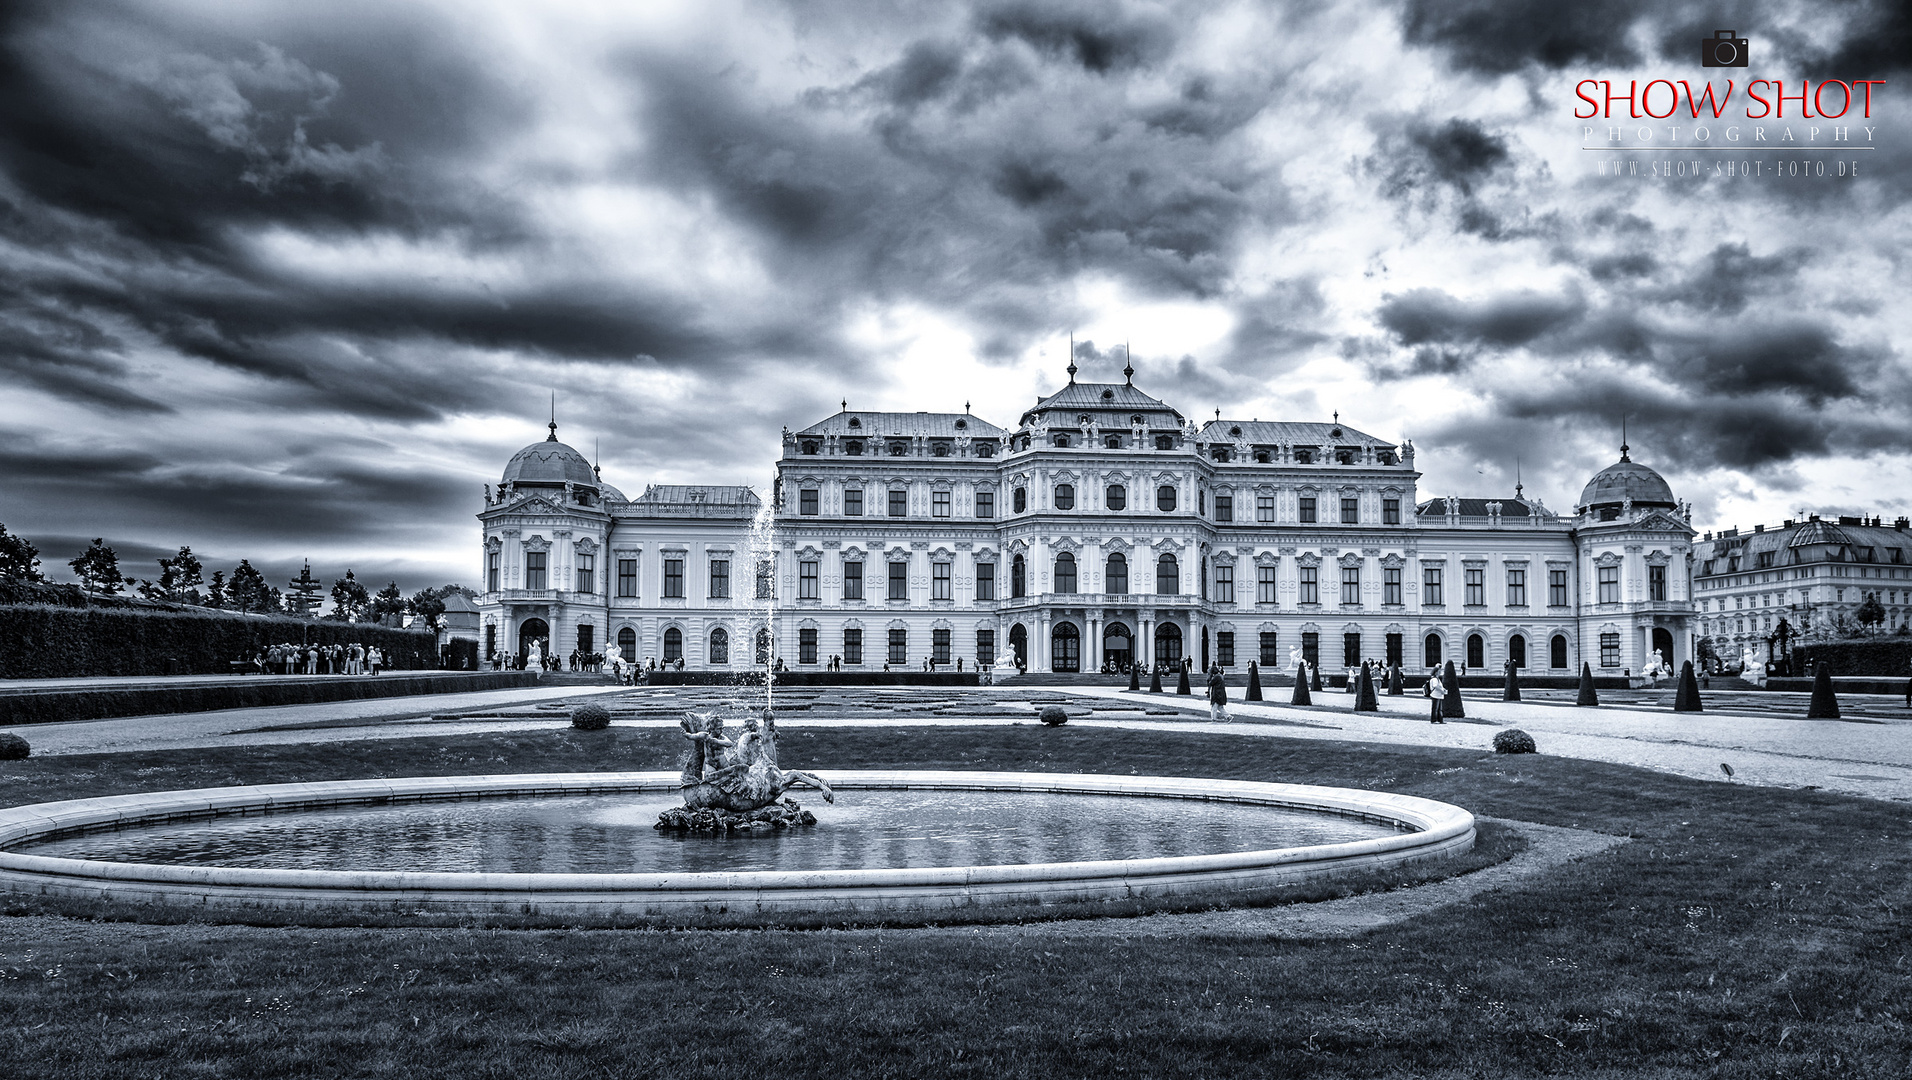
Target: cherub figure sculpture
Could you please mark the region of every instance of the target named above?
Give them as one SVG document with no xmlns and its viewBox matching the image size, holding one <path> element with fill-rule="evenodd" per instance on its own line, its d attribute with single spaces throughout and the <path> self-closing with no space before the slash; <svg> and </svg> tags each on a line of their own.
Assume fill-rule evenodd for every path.
<svg viewBox="0 0 1912 1080">
<path fill-rule="evenodd" d="M 734 739 L 727 734 L 721 712 L 685 717 L 680 723 L 692 745 L 685 758 L 680 783 L 686 806 L 693 809 L 714 808 L 747 813 L 776 803 L 790 787 L 801 784 L 819 789 L 827 802 L 834 802 L 834 793 L 825 781 L 808 772 L 781 769 L 778 762 L 774 715 L 767 711 L 747 718 L 740 733 Z"/>
</svg>

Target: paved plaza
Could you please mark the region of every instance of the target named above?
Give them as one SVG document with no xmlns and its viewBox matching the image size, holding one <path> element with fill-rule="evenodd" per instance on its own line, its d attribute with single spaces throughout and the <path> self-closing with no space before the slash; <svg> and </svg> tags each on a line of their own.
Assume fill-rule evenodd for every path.
<svg viewBox="0 0 1912 1080">
<path fill-rule="evenodd" d="M 1842 704 L 1847 720 L 1805 721 L 1803 695 L 1717 694 L 1705 713 L 1671 714 L 1651 691 L 1604 695 L 1632 701 L 1586 709 L 1549 699 L 1503 702 L 1484 690 L 1466 699 L 1467 720 L 1431 725 L 1421 696 L 1380 697 L 1380 713 L 1353 713 L 1348 695 L 1328 691 L 1311 707 L 1232 701 L 1229 724 L 1211 722 L 1203 698 L 1098 687 L 1010 687 L 779 689 L 774 706 L 785 728 L 917 725 L 965 726 L 1029 724 L 1044 704 L 1065 704 L 1075 725 L 1491 750 L 1494 733 L 1514 725 L 1532 734 L 1545 754 L 1630 765 L 1716 782 L 1820 789 L 1873 798 L 1912 800 L 1912 716 L 1898 699 L 1849 695 Z M 674 726 L 683 713 L 734 699 L 734 688 L 565 686 L 37 725 L 17 729 L 43 755 L 339 741 L 563 727 L 570 703 L 590 697 L 609 705 L 617 725 Z"/>
</svg>

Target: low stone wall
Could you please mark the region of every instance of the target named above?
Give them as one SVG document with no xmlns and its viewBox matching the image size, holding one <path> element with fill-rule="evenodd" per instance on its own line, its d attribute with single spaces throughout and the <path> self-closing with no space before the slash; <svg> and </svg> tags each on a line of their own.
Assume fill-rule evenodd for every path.
<svg viewBox="0 0 1912 1080">
<path fill-rule="evenodd" d="M 539 685 L 534 672 L 394 672 L 375 676 L 235 676 L 210 678 L 204 681 L 164 682 L 130 686 L 57 688 L 0 686 L 0 726 L 327 702 L 491 690 Z"/>
<path fill-rule="evenodd" d="M 831 672 L 798 671 L 777 673 L 774 684 L 779 687 L 857 686 L 929 686 L 962 687 L 979 685 L 980 675 L 974 672 L 939 671 L 935 673 L 916 671 L 884 672 Z M 685 685 L 762 685 L 762 676 L 727 672 L 686 670 L 682 672 L 647 672 L 643 684 L 668 686 Z"/>
<path fill-rule="evenodd" d="M 1836 694 L 1882 694 L 1903 697 L 1907 691 L 1908 681 L 1912 676 L 1890 677 L 1835 676 L 1831 679 Z M 1766 690 L 1781 691 L 1810 692 L 1813 688 L 1814 678 L 1768 678 L 1766 685 Z"/>
<path fill-rule="evenodd" d="M 308 922 L 391 918 L 415 926 L 420 916 L 486 924 L 559 923 L 686 926 L 801 926 L 987 922 L 1269 902 L 1299 883 L 1455 857 L 1471 849 L 1475 838 L 1474 815 L 1458 807 L 1416 797 L 1350 789 L 1189 778 L 991 772 L 833 771 L 819 774 L 840 793 L 864 789 L 998 790 L 1198 799 L 1276 806 L 1362 818 L 1402 829 L 1391 835 L 1330 845 L 1166 858 L 1026 865 L 693 873 L 543 874 L 290 870 L 156 865 L 53 858 L 12 850 L 31 841 L 161 821 L 421 800 L 678 790 L 679 774 L 663 772 L 407 778 L 221 788 L 107 797 L 0 809 L 0 890 L 116 905 L 190 910 L 195 918 Z"/>
</svg>

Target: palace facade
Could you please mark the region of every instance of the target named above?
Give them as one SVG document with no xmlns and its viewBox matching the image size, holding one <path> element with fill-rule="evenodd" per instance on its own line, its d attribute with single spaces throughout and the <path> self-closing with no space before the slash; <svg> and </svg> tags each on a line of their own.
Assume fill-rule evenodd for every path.
<svg viewBox="0 0 1912 1080">
<path fill-rule="evenodd" d="M 1590 479 L 1571 515 L 1524 497 L 1420 497 L 1413 444 L 1395 444 L 1339 423 L 1215 419 L 1198 425 L 1131 384 L 1075 382 L 1040 400 L 1007 429 L 970 414 L 842 412 L 784 436 L 769 512 L 747 487 L 654 485 L 629 500 L 555 434 L 515 454 L 482 512 L 482 649 L 521 653 L 534 639 L 559 652 L 621 650 L 628 659 L 683 659 L 689 668 L 743 670 L 770 651 L 799 671 L 839 662 L 847 670 L 986 663 L 1011 650 L 1033 671 L 1075 672 L 1131 662 L 1290 666 L 1297 653 L 1334 671 L 1370 658 L 1420 669 L 1446 661 L 1496 672 L 1506 660 L 1538 673 L 1639 670 L 1652 651 L 1676 661 L 1693 658 L 1693 529 L 1663 478 L 1626 455 Z"/>
<path fill-rule="evenodd" d="M 1888 523 L 1881 517 L 1841 516 L 1834 521 L 1811 515 L 1803 520 L 1786 520 L 1778 527 L 1757 526 L 1743 533 L 1737 528 L 1706 535 L 1696 545 L 1695 597 L 1698 633 L 1711 639 L 1715 652 L 1730 663 L 1751 651 L 1760 661 L 1785 659 L 1777 650 L 1812 633 L 1838 639 L 1865 628 L 1862 616 L 1867 599 L 1877 601 L 1878 631 L 1897 633 L 1912 627 L 1912 519 L 1902 516 Z"/>
</svg>

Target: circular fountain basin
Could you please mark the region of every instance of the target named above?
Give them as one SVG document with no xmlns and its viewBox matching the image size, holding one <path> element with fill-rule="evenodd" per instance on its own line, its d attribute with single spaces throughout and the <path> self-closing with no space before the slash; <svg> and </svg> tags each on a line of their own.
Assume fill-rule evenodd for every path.
<svg viewBox="0 0 1912 1080">
<path fill-rule="evenodd" d="M 964 772 L 840 772 L 822 774 L 841 794 L 835 807 L 805 794 L 820 823 L 809 829 L 726 837 L 684 836 L 651 830 L 657 811 L 677 803 L 677 773 L 611 773 L 417 778 L 207 789 L 91 799 L 0 809 L 0 886 L 20 893 L 190 908 L 205 917 L 333 920 L 368 917 L 676 925 L 784 925 L 1007 920 L 1269 902 L 1301 882 L 1457 856 L 1474 843 L 1473 815 L 1449 804 L 1373 791 L 1191 778 Z"/>
</svg>

